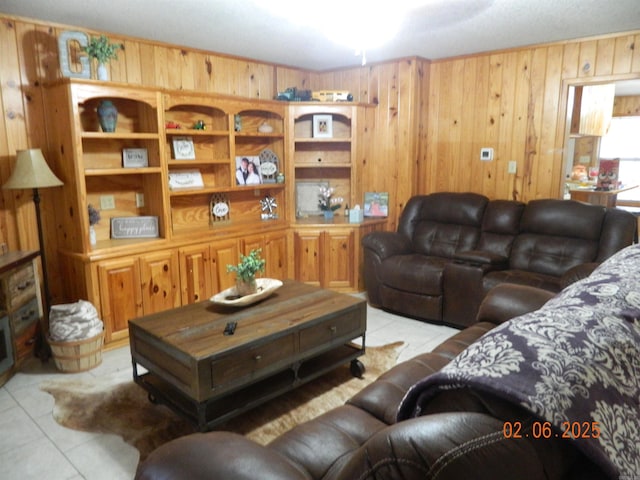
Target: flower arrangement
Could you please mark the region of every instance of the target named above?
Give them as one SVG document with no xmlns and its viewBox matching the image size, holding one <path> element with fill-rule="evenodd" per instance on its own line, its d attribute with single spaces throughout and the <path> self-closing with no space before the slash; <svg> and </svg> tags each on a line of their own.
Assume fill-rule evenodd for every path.
<svg viewBox="0 0 640 480">
<path fill-rule="evenodd" d="M 335 211 L 341 207 L 342 197 L 334 197 L 335 189 L 332 187 L 327 187 L 321 186 L 319 194 L 319 207 L 321 211 Z"/>
<path fill-rule="evenodd" d="M 260 257 L 261 249 L 254 249 L 250 251 L 249 255 L 240 254 L 240 262 L 236 265 L 227 264 L 227 272 L 236 272 L 236 276 L 237 280 L 248 283 L 255 280 L 255 275 L 259 272 L 263 272 L 264 270 L 266 261 Z"/>
<path fill-rule="evenodd" d="M 112 59 L 117 59 L 117 51 L 121 48 L 121 45 L 109 42 L 106 36 L 102 35 L 99 37 L 91 37 L 91 38 L 87 46 L 82 48 L 91 58 L 96 58 L 99 64 L 103 64 Z"/>
<path fill-rule="evenodd" d="M 99 210 L 98 210 L 91 204 L 88 205 L 88 210 L 89 222 L 90 226 L 96 225 L 100 220 L 101 218 Z"/>
</svg>

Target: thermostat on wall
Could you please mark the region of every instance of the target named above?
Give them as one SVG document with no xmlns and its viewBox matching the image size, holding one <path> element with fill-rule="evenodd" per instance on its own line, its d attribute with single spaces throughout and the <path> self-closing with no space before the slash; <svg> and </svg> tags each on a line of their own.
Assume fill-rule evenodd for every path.
<svg viewBox="0 0 640 480">
<path fill-rule="evenodd" d="M 480 160 L 483 161 L 489 161 L 493 160 L 494 151 L 493 148 L 481 148 L 480 156 Z"/>
</svg>

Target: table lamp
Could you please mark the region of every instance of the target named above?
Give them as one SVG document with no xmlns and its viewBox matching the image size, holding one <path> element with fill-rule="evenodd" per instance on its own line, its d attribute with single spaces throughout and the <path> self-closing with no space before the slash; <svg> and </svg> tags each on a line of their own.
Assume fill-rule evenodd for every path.
<svg viewBox="0 0 640 480">
<path fill-rule="evenodd" d="M 60 186 L 64 183 L 56 177 L 49 167 L 40 149 L 27 149 L 16 151 L 16 162 L 12 173 L 9 179 L 2 187 L 4 189 L 33 189 L 33 200 L 35 207 L 39 245 L 39 251 L 41 259 L 45 299 L 45 315 L 48 315 L 48 310 L 51 300 L 48 286 L 48 282 L 43 234 L 41 221 L 39 188 L 43 188 Z"/>
</svg>

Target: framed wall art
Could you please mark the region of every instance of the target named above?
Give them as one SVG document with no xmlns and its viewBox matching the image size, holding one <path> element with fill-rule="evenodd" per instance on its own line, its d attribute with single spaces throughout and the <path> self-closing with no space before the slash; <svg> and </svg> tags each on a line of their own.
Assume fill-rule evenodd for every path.
<svg viewBox="0 0 640 480">
<path fill-rule="evenodd" d="M 236 156 L 236 170 L 235 174 L 236 180 L 236 185 L 240 186 L 260 184 L 262 183 L 261 170 L 261 160 L 259 156 Z"/>
<path fill-rule="evenodd" d="M 183 170 L 179 171 L 173 171 L 169 172 L 169 187 L 173 190 L 177 189 L 200 188 L 204 187 L 203 177 L 199 170 Z"/>
<path fill-rule="evenodd" d="M 332 138 L 333 134 L 332 115 L 313 115 L 313 138 Z"/>
<path fill-rule="evenodd" d="M 329 188 L 329 181 L 296 181 L 296 217 L 303 217 L 313 215 L 321 215 L 322 213 L 319 207 L 319 199 L 320 187 Z"/>
<path fill-rule="evenodd" d="M 364 211 L 363 213 L 365 217 L 387 217 L 388 215 L 389 196 L 388 192 L 366 192 L 364 196 Z"/>
</svg>

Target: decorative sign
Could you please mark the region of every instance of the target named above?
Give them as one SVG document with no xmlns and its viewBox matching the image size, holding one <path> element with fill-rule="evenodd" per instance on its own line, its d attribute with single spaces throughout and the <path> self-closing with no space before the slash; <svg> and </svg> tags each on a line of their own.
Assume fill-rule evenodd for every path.
<svg viewBox="0 0 640 480">
<path fill-rule="evenodd" d="M 159 237 L 158 218 L 157 216 L 140 216 L 136 217 L 115 217 L 111 218 L 111 238 L 114 239 L 137 238 L 155 238 Z"/>
<path fill-rule="evenodd" d="M 319 205 L 319 197 L 320 187 L 329 188 L 329 182 L 325 181 L 296 181 L 296 217 L 304 217 L 310 215 L 318 215 L 322 214 Z"/>
<path fill-rule="evenodd" d="M 169 187 L 173 190 L 177 189 L 198 188 L 203 188 L 204 184 L 202 176 L 199 170 L 183 170 L 181 171 L 177 171 L 169 172 Z"/>
<path fill-rule="evenodd" d="M 61 72 L 64 77 L 85 78 L 91 78 L 91 72 L 89 59 L 86 55 L 80 56 L 78 59 L 81 67 L 80 71 L 75 71 L 71 70 L 70 65 L 69 58 L 71 54 L 70 47 L 70 42 L 77 42 L 80 47 L 87 47 L 89 39 L 86 33 L 74 31 L 63 31 L 58 38 L 59 59 Z"/>
<path fill-rule="evenodd" d="M 192 137 L 181 136 L 179 137 L 174 137 L 172 142 L 173 146 L 173 151 L 174 159 L 179 160 L 195 160 L 196 158 L 194 145 Z"/>
<path fill-rule="evenodd" d="M 123 167 L 130 168 L 137 168 L 148 167 L 148 154 L 146 148 L 124 148 L 123 151 Z"/>
<path fill-rule="evenodd" d="M 228 199 L 225 194 L 220 193 L 212 195 L 210 202 L 210 223 L 214 224 L 218 223 L 222 221 L 226 221 L 230 219 L 230 204 Z"/>
<path fill-rule="evenodd" d="M 262 178 L 262 183 L 276 183 L 276 178 L 278 171 L 278 157 L 271 149 L 265 149 L 260 152 L 259 156 L 260 162 L 260 171 Z"/>
</svg>

